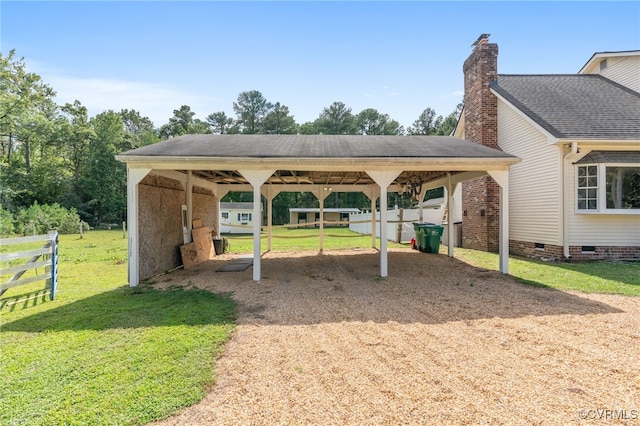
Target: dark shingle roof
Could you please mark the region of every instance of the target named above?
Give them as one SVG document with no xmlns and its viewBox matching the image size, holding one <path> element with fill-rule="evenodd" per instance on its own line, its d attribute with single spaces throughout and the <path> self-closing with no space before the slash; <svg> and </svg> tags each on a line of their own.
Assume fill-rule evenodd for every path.
<svg viewBox="0 0 640 426">
<path fill-rule="evenodd" d="M 444 136 L 370 136 L 348 135 L 226 135 L 184 135 L 123 153 L 121 157 L 135 156 L 158 157 L 208 157 L 249 158 L 395 158 L 403 157 L 416 158 L 516 158 L 510 154 L 454 137 Z"/>
<path fill-rule="evenodd" d="M 606 163 L 623 163 L 640 164 L 640 151 L 592 151 L 573 164 L 583 164 Z"/>
<path fill-rule="evenodd" d="M 253 203 L 251 202 L 220 202 L 220 209 L 223 210 L 230 209 L 241 210 L 243 209 L 248 210 L 252 210 L 253 208 Z"/>
<path fill-rule="evenodd" d="M 498 80 L 490 83 L 491 88 L 555 137 L 562 138 L 605 140 L 640 140 L 640 94 L 598 75 L 498 75 Z"/>
</svg>

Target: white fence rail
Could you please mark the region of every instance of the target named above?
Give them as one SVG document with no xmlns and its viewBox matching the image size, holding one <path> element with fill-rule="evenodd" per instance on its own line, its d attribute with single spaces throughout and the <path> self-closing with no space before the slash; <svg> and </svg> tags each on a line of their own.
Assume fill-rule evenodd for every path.
<svg viewBox="0 0 640 426">
<path fill-rule="evenodd" d="M 55 230 L 45 235 L 41 235 L 22 237 L 0 239 L 0 246 L 5 246 L 38 242 L 44 241 L 45 243 L 42 248 L 18 251 L 0 254 L 0 262 L 4 265 L 20 259 L 25 259 L 23 264 L 4 267 L 0 269 L 0 276 L 13 274 L 8 280 L 0 283 L 0 295 L 4 294 L 7 289 L 39 281 L 45 281 L 45 289 L 49 290 L 50 299 L 54 301 L 57 284 L 58 260 L 58 234 Z M 31 270 L 35 270 L 35 275 L 25 278 L 20 278 L 26 273 Z M 44 268 L 44 274 L 38 274 L 38 268 Z M 41 256 L 44 260 L 40 260 Z"/>
<path fill-rule="evenodd" d="M 419 209 L 400 209 L 387 210 L 387 239 L 396 243 L 405 242 L 409 242 L 415 235 L 413 223 L 419 221 L 420 214 Z M 349 219 L 350 223 L 349 228 L 351 231 L 366 235 L 371 235 L 372 220 L 372 216 L 371 212 L 350 214 Z M 440 206 L 434 207 L 424 208 L 422 222 L 426 222 L 441 225 L 443 220 L 444 208 L 441 204 Z M 380 211 L 376 211 L 376 236 L 380 236 Z M 397 238 L 400 234 L 400 239 Z"/>
</svg>

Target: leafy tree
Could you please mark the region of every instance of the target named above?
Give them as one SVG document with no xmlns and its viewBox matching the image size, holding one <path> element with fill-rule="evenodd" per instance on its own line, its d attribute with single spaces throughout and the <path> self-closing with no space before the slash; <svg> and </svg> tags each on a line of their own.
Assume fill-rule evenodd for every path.
<svg viewBox="0 0 640 426">
<path fill-rule="evenodd" d="M 125 138 L 124 125 L 120 115 L 112 111 L 107 111 L 96 116 L 90 121 L 95 134 L 90 143 L 87 157 L 87 163 L 81 180 L 81 196 L 88 206 L 88 212 L 91 216 L 90 221 L 95 224 L 119 222 L 124 219 L 126 208 L 126 167 L 115 159 L 115 155 L 120 152 L 122 142 Z"/>
<path fill-rule="evenodd" d="M 420 115 L 418 118 L 408 130 L 408 133 L 412 135 L 432 135 L 436 134 L 439 128 L 442 124 L 443 119 L 442 116 L 436 116 L 436 112 L 431 108 L 426 108 Z"/>
<path fill-rule="evenodd" d="M 9 163 L 19 138 L 20 128 L 33 122 L 35 118 L 34 114 L 42 105 L 52 101 L 55 94 L 52 88 L 42 82 L 39 75 L 26 72 L 24 59 L 15 59 L 15 50 L 11 50 L 8 55 L 4 56 L 0 53 L 0 148 L 2 152 L 3 160 Z"/>
<path fill-rule="evenodd" d="M 233 108 L 237 118 L 236 120 L 242 133 L 251 134 L 264 133 L 264 121 L 272 106 L 260 92 L 256 90 L 241 92 L 238 96 L 237 101 L 233 103 Z"/>
<path fill-rule="evenodd" d="M 89 148 L 90 141 L 95 137 L 95 133 L 89 122 L 87 110 L 77 99 L 73 104 L 67 103 L 61 108 L 63 115 L 56 139 L 65 165 L 72 177 L 72 186 L 74 191 L 79 192 L 80 188 L 80 178 Z"/>
<path fill-rule="evenodd" d="M 314 122 L 308 122 L 301 124 L 298 128 L 298 133 L 304 135 L 309 135 L 318 134 L 320 133 L 316 126 Z"/>
<path fill-rule="evenodd" d="M 195 119 L 192 124 L 188 127 L 188 133 L 191 134 L 210 134 L 211 130 L 209 124 L 205 121 L 199 119 Z"/>
<path fill-rule="evenodd" d="M 443 135 L 447 136 L 451 134 L 454 130 L 457 124 L 461 114 L 463 107 L 463 103 L 459 103 L 451 114 L 448 115 L 442 122 L 438 128 L 436 132 L 437 135 Z"/>
<path fill-rule="evenodd" d="M 360 112 L 355 118 L 357 133 L 364 135 L 400 135 L 404 134 L 404 129 L 397 121 L 393 120 L 386 114 L 379 113 L 376 109 L 369 108 Z"/>
<path fill-rule="evenodd" d="M 122 121 L 124 129 L 124 139 L 121 145 L 121 151 L 133 149 L 155 143 L 159 140 L 157 135 L 155 134 L 153 122 L 147 117 L 141 116 L 139 112 L 134 110 L 124 109 L 120 111 L 119 115 Z"/>
<path fill-rule="evenodd" d="M 219 111 L 208 115 L 206 118 L 206 121 L 209 125 L 211 129 L 213 134 L 222 134 L 231 133 L 230 131 L 234 125 L 234 121 L 232 117 L 227 116 L 225 112 Z"/>
<path fill-rule="evenodd" d="M 288 107 L 277 102 L 272 107 L 265 117 L 264 124 L 265 133 L 270 134 L 295 134 L 297 131 L 297 125 L 293 116 L 290 115 Z"/>
<path fill-rule="evenodd" d="M 173 111 L 174 116 L 170 118 L 168 123 L 160 127 L 159 134 L 162 139 L 167 139 L 170 137 L 175 137 L 187 134 L 198 134 L 211 133 L 209 126 L 206 122 L 198 119 L 194 119 L 195 112 L 191 111 L 190 107 L 186 105 L 182 105 L 179 109 Z"/>
<path fill-rule="evenodd" d="M 341 102 L 333 102 L 330 106 L 323 109 L 318 118 L 314 123 L 315 127 L 319 133 L 323 134 L 332 135 L 355 134 L 355 118 L 351 111 L 351 109 Z"/>
</svg>

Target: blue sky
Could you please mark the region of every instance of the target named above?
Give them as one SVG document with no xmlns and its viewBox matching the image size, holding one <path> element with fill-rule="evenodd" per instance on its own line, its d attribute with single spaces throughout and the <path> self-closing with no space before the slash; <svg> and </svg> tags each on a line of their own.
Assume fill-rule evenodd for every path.
<svg viewBox="0 0 640 426">
<path fill-rule="evenodd" d="M 232 105 L 241 91 L 258 90 L 270 101 L 287 105 L 298 123 L 315 120 L 323 108 L 335 101 L 342 101 L 355 112 L 374 107 L 408 127 L 427 106 L 447 116 L 462 99 L 463 81 L 462 64 L 471 51 L 471 45 L 481 33 L 491 33 L 490 41 L 499 44 L 499 72 L 507 74 L 576 73 L 596 51 L 640 50 L 640 2 L 555 2 L 500 2 L 424 1 L 402 2 L 305 2 L 233 2 L 211 1 L 183 2 L 90 2 L 41 2 L 4 0 L 0 2 L 1 50 L 4 56 L 12 49 L 25 60 L 30 71 L 38 73 L 57 93 L 59 104 L 79 99 L 93 115 L 108 109 L 135 109 L 152 119 L 157 127 L 167 122 L 173 111 L 185 103 L 202 119 L 212 112 L 223 111 L 234 117 Z"/>
</svg>

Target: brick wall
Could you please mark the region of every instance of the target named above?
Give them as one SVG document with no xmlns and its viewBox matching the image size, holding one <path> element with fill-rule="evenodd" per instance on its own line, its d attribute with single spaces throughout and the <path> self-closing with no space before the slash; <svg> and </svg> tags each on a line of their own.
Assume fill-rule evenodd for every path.
<svg viewBox="0 0 640 426">
<path fill-rule="evenodd" d="M 479 144 L 498 149 L 497 120 L 497 99 L 490 91 L 489 82 L 497 79 L 497 66 L 498 48 L 497 44 L 482 40 L 477 45 L 463 66 L 465 90 L 464 99 L 465 127 L 465 139 Z M 499 185 L 489 176 L 462 183 L 462 199 L 463 221 L 462 241 L 463 247 L 495 252 L 499 250 Z"/>
<path fill-rule="evenodd" d="M 640 259 L 640 247 L 634 246 L 596 246 L 594 252 L 582 252 L 583 246 L 570 246 L 569 249 L 571 260 L 576 261 L 601 260 L 617 260 L 632 259 L 636 260 Z M 510 240 L 509 245 L 510 254 L 526 257 L 540 258 L 541 257 L 552 259 L 559 261 L 565 261 L 563 253 L 563 247 L 555 245 L 545 244 L 543 248 L 537 248 L 535 243 L 522 241 Z"/>
<path fill-rule="evenodd" d="M 536 243 L 523 241 L 509 240 L 509 248 L 510 254 L 525 257 L 532 257 L 537 258 L 541 257 L 559 260 L 564 260 L 563 251 L 563 247 L 555 245 L 545 244 L 543 249 L 539 248 L 536 248 Z"/>
<path fill-rule="evenodd" d="M 617 260 L 632 259 L 636 260 L 640 259 L 640 247 L 636 246 L 596 246 L 594 252 L 582 252 L 582 246 L 570 246 L 569 249 L 571 258 L 574 260 Z"/>
<path fill-rule="evenodd" d="M 499 186 L 491 177 L 487 176 L 462 183 L 462 196 L 463 224 L 462 241 L 463 247 L 492 252 L 497 252 L 499 249 Z"/>
</svg>

